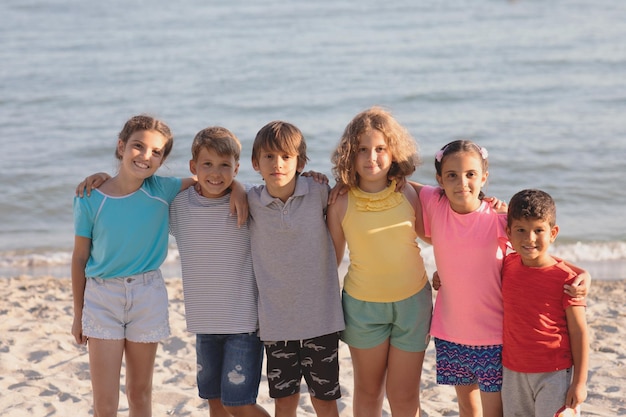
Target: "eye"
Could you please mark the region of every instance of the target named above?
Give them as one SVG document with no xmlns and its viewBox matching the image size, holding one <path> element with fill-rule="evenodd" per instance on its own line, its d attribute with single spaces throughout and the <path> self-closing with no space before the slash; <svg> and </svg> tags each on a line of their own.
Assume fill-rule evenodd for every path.
<svg viewBox="0 0 626 417">
<path fill-rule="evenodd" d="M 153 155 L 157 156 L 161 156 L 162 155 L 162 151 L 160 150 L 154 150 L 153 153 Z"/>
</svg>

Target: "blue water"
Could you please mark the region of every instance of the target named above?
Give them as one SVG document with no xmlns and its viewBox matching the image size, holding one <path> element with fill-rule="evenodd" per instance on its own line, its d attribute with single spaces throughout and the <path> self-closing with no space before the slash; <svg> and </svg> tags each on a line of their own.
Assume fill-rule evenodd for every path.
<svg viewBox="0 0 626 417">
<path fill-rule="evenodd" d="M 543 188 L 557 199 L 560 232 L 555 253 L 588 267 L 597 278 L 626 278 L 626 190 L 622 185 L 626 167 L 626 3 L 611 0 L 497 1 L 397 1 L 386 4 L 376 1 L 193 1 L 108 2 L 4 0 L 0 5 L 0 145 L 0 266 L 7 274 L 28 271 L 33 267 L 56 268 L 66 276 L 73 239 L 71 204 L 75 184 L 87 175 L 97 171 L 115 172 L 113 152 L 118 131 L 130 115 L 147 112 L 164 119 L 174 131 L 177 144 L 161 175 L 187 175 L 190 142 L 197 131 L 214 123 L 229 128 L 244 142 L 240 181 L 260 182 L 249 162 L 249 150 L 256 131 L 269 120 L 282 119 L 298 124 L 307 138 L 311 159 L 309 168 L 331 175 L 329 156 L 347 122 L 360 110 L 375 104 L 388 107 L 418 140 L 424 162 L 412 179 L 434 184 L 433 154 L 452 138 L 469 137 L 490 150 L 490 178 L 486 193 L 507 200 L 520 188 Z"/>
</svg>

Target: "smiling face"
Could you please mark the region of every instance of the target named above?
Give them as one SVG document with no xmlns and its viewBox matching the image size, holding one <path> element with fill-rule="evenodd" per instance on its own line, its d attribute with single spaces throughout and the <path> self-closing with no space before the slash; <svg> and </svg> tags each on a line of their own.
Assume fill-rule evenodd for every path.
<svg viewBox="0 0 626 417">
<path fill-rule="evenodd" d="M 212 149 L 202 148 L 199 152 L 196 159 L 190 161 L 190 171 L 197 176 L 198 182 L 201 188 L 201 195 L 207 198 L 216 198 L 221 197 L 229 192 L 229 188 L 238 172 L 239 164 L 233 155 L 221 155 Z"/>
<path fill-rule="evenodd" d="M 537 218 L 524 217 L 519 219 L 513 219 L 507 227 L 507 233 L 511 244 L 513 248 L 520 256 L 524 265 L 531 267 L 542 267 L 551 265 L 554 261 L 548 253 L 548 249 L 551 243 L 555 240 L 558 233 L 558 225 L 550 226 L 550 221 Z"/>
<path fill-rule="evenodd" d="M 358 185 L 361 190 L 368 192 L 377 192 L 383 190 L 388 184 L 388 175 L 392 162 L 392 156 L 386 142 L 383 134 L 379 130 L 371 129 L 363 134 L 360 138 L 356 158 L 356 169 L 358 176 Z"/>
<path fill-rule="evenodd" d="M 463 214 L 469 213 L 478 209 L 481 203 L 479 196 L 482 188 L 486 182 L 488 174 L 483 168 L 483 160 L 477 152 L 470 152 L 464 151 L 446 155 L 443 159 L 441 167 L 441 174 L 436 176 L 438 183 L 443 188 L 453 210 L 458 213 Z"/>
<path fill-rule="evenodd" d="M 126 142 L 118 140 L 118 153 L 121 157 L 120 174 L 131 176 L 142 180 L 149 177 L 154 174 L 164 161 L 164 151 L 167 140 L 162 134 L 154 130 L 140 130 L 133 133 Z"/>
</svg>

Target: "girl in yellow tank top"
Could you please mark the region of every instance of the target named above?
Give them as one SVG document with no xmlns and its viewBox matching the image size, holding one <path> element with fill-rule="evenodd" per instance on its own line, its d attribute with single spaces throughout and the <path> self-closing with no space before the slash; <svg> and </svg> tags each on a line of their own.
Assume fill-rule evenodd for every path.
<svg viewBox="0 0 626 417">
<path fill-rule="evenodd" d="M 348 187 L 348 193 L 339 196 L 328 208 L 327 220 L 339 263 L 343 259 L 346 243 L 349 251 L 350 264 L 344 280 L 343 302 L 346 325 L 342 338 L 350 347 L 354 373 L 354 387 L 353 408 L 355 417 L 370 415 L 381 415 L 385 391 L 392 410 L 401 415 L 420 415 L 419 388 L 423 360 L 427 345 L 432 307 L 431 291 L 416 237 L 424 239 L 424 235 L 419 198 L 413 187 L 403 187 L 402 191 L 396 192 L 396 184 L 414 172 L 419 160 L 415 141 L 390 113 L 378 107 L 373 107 L 360 113 L 348 124 L 332 157 L 334 175 L 338 183 Z"/>
</svg>

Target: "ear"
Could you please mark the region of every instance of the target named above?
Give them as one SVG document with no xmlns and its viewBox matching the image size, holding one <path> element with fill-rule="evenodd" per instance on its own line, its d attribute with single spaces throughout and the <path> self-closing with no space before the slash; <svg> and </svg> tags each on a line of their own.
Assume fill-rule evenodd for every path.
<svg viewBox="0 0 626 417">
<path fill-rule="evenodd" d="M 488 175 L 489 177 L 489 172 L 487 171 L 485 171 L 482 178 L 482 182 L 481 187 L 485 185 L 487 181 Z"/>
<path fill-rule="evenodd" d="M 559 226 L 557 225 L 556 225 L 552 227 L 550 231 L 550 241 L 551 243 L 554 242 L 558 234 L 559 230 Z"/>
<path fill-rule="evenodd" d="M 118 139 L 117 152 L 120 157 L 123 156 L 124 151 L 126 143 L 121 140 Z"/>
<path fill-rule="evenodd" d="M 260 168 L 257 160 L 255 159 L 257 158 L 253 158 L 252 161 L 252 165 L 254 170 L 258 172 L 260 171 Z"/>
<path fill-rule="evenodd" d="M 509 240 L 511 239 L 511 230 L 510 226 L 507 225 L 506 228 L 506 234 Z"/>
<path fill-rule="evenodd" d="M 197 170 L 196 161 L 192 159 L 192 160 L 189 161 L 189 167 L 190 171 L 193 175 L 197 175 Z"/>
<path fill-rule="evenodd" d="M 239 168 L 240 166 L 239 162 L 236 162 L 236 164 L 234 168 L 234 175 L 235 177 L 238 173 Z"/>
<path fill-rule="evenodd" d="M 436 180 L 438 184 L 441 188 L 443 188 L 442 177 L 438 174 L 436 174 Z"/>
</svg>

